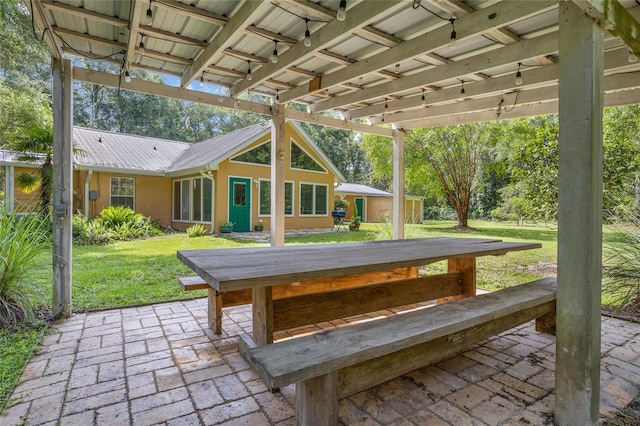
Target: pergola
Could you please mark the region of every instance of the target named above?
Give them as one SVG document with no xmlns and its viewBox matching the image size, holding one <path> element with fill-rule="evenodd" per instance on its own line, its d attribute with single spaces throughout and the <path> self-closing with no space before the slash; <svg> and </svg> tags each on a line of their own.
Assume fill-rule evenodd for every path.
<svg viewBox="0 0 640 426">
<path fill-rule="evenodd" d="M 640 2 L 636 0 L 511 1 L 505 0 L 378 0 L 273 0 L 192 0 L 25 0 L 51 51 L 54 80 L 54 305 L 67 316 L 71 310 L 72 87 L 75 80 L 247 111 L 272 117 L 272 245 L 284 245 L 284 165 L 278 154 L 284 147 L 284 120 L 296 120 L 389 137 L 394 142 L 394 237 L 403 238 L 404 134 L 409 129 L 500 119 L 559 112 L 560 128 L 557 338 L 555 424 L 597 424 L 599 399 L 602 166 L 602 107 L 640 102 Z M 119 75 L 72 67 L 71 57 L 82 56 L 117 64 Z M 130 78 L 134 68 L 158 72 L 179 79 L 179 86 Z M 247 91 L 268 96 L 270 104 L 245 100 Z M 198 90 L 198 82 L 219 85 L 220 93 L 213 94 Z M 285 107 L 289 101 L 307 106 L 307 112 Z"/>
</svg>

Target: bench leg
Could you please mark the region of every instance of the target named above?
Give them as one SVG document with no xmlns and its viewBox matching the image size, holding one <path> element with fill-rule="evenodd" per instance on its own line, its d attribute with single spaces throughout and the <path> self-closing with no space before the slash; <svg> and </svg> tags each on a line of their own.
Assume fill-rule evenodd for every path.
<svg viewBox="0 0 640 426">
<path fill-rule="evenodd" d="M 536 331 L 553 335 L 557 334 L 556 333 L 556 311 L 554 311 L 544 315 L 536 319 L 536 323 L 535 327 Z"/>
<path fill-rule="evenodd" d="M 222 294 L 218 292 L 214 289 L 210 288 L 208 291 L 208 315 L 209 327 L 217 334 L 222 334 Z"/>
<path fill-rule="evenodd" d="M 321 376 L 317 377 L 301 382 L 296 383 L 296 425 L 315 426 L 337 426 L 338 416 L 337 375 L 337 371 Z"/>
</svg>

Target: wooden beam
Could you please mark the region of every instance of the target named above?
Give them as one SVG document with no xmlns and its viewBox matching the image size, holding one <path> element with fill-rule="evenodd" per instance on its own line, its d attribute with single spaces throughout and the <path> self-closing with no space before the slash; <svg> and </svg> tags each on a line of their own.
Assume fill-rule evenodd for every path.
<svg viewBox="0 0 640 426">
<path fill-rule="evenodd" d="M 270 2 L 262 1 L 249 1 L 243 3 L 237 12 L 231 17 L 227 23 L 215 36 L 195 60 L 191 67 L 185 71 L 181 79 L 181 87 L 187 87 L 194 80 L 200 76 L 202 72 L 214 61 L 215 57 L 227 47 L 234 44 L 244 34 L 240 31 L 251 23 L 259 15 L 269 8 L 273 7 Z"/>
<path fill-rule="evenodd" d="M 87 34 L 77 32 L 64 28 L 53 26 L 52 29 L 55 34 L 71 37 L 78 40 L 86 42 L 93 42 L 101 44 L 108 46 L 115 47 L 121 50 L 126 50 L 128 46 L 127 44 Z M 135 46 L 131 48 L 135 51 L 135 47 Z"/>
<path fill-rule="evenodd" d="M 167 41 L 188 45 L 202 47 L 206 47 L 208 42 L 196 39 L 156 28 L 148 26 L 140 29 L 139 31 L 144 33 L 152 37 Z"/>
<path fill-rule="evenodd" d="M 492 78 L 482 82 L 465 84 L 466 98 L 481 97 L 495 97 L 512 91 L 516 89 L 523 90 L 532 87 L 538 87 L 542 85 L 556 85 L 559 75 L 559 68 L 557 64 L 554 64 L 523 71 L 523 85 L 515 86 L 514 73 Z M 383 104 L 378 103 L 364 108 L 353 109 L 345 113 L 346 118 L 350 120 L 363 117 L 368 117 L 396 112 L 410 110 L 423 107 L 420 94 L 405 97 L 397 101 L 388 102 L 386 110 Z M 425 100 L 427 105 L 458 101 L 460 97 L 460 90 L 458 86 L 431 92 L 425 91 Z M 629 67 L 627 49 L 619 48 L 605 53 L 606 72 L 613 72 L 617 69 Z"/>
<path fill-rule="evenodd" d="M 125 86 L 120 84 L 119 76 L 112 74 L 80 68 L 74 68 L 74 78 L 79 81 L 102 85 L 116 88 L 121 87 L 124 89 L 136 92 L 172 98 L 233 109 L 259 114 L 270 115 L 270 106 L 243 100 L 237 100 L 226 96 L 214 95 L 198 91 L 165 85 L 161 83 L 156 83 L 144 80 L 135 79 L 130 83 Z"/>
<path fill-rule="evenodd" d="M 154 6 L 164 8 L 200 20 L 214 25 L 223 26 L 228 22 L 228 18 L 200 8 L 174 0 L 154 0 Z"/>
<path fill-rule="evenodd" d="M 35 23 L 43 32 L 44 41 L 47 45 L 52 56 L 56 59 L 62 59 L 63 56 L 62 51 L 62 42 L 54 36 L 52 25 L 47 19 L 42 5 L 39 0 L 35 0 L 32 2 L 24 2 L 27 7 L 33 7 L 30 11 L 33 17 Z"/>
<path fill-rule="evenodd" d="M 287 118 L 295 121 L 311 123 L 335 128 L 368 134 L 374 134 L 387 137 L 393 137 L 394 133 L 392 129 L 381 127 L 376 127 L 367 125 L 315 114 L 287 109 L 285 112 Z"/>
<path fill-rule="evenodd" d="M 557 33 L 552 33 L 532 39 L 528 39 L 521 42 L 463 60 L 431 69 L 390 82 L 376 85 L 356 93 L 352 93 L 347 96 L 340 96 L 316 104 L 311 107 L 313 113 L 355 103 L 383 97 L 390 93 L 395 93 L 457 77 L 491 68 L 518 62 L 529 58 L 557 52 L 558 48 Z"/>
<path fill-rule="evenodd" d="M 373 27 L 369 25 L 360 29 L 356 30 L 356 34 L 361 37 L 370 41 L 374 42 L 390 48 L 400 44 L 404 41 L 399 38 L 380 30 Z"/>
<path fill-rule="evenodd" d="M 573 0 L 573 2 L 605 29 L 618 38 L 638 57 L 640 57 L 640 24 L 618 0 Z"/>
<path fill-rule="evenodd" d="M 405 187 L 404 183 L 405 179 L 405 130 L 394 131 L 393 144 L 393 165 L 392 188 L 393 197 L 392 198 L 392 215 L 393 239 L 405 239 L 404 231 L 405 223 Z"/>
<path fill-rule="evenodd" d="M 45 9 L 55 11 L 64 14 L 78 17 L 118 27 L 128 27 L 129 23 L 128 21 L 120 18 L 77 7 L 72 6 L 61 2 L 55 2 L 51 0 L 41 0 L 42 7 Z"/>
<path fill-rule="evenodd" d="M 381 14 L 386 13 L 392 13 L 407 4 L 402 1 L 394 0 L 387 1 L 365 2 L 357 5 L 350 9 L 345 21 L 333 20 L 314 33 L 314 40 L 311 47 L 304 46 L 304 43 L 299 42 L 279 56 L 277 64 L 269 63 L 259 69 L 253 76 L 253 81 L 244 80 L 237 83 L 231 91 L 235 95 L 241 93 L 254 86 L 258 85 L 271 76 L 285 68 L 299 63 L 301 59 L 314 55 L 319 51 L 324 49 L 329 45 L 336 42 L 336 39 L 366 25 Z"/>
<path fill-rule="evenodd" d="M 143 0 L 131 0 L 131 12 L 128 36 L 126 44 L 126 48 L 123 74 L 134 61 L 134 55 L 136 51 L 136 47 L 138 46 L 138 29 L 143 13 L 144 4 Z"/>
<path fill-rule="evenodd" d="M 298 42 L 298 40 L 287 36 L 264 29 L 260 28 L 255 25 L 251 25 L 244 29 L 245 34 L 256 36 L 269 41 L 278 40 L 279 44 L 286 46 L 290 46 Z"/>
<path fill-rule="evenodd" d="M 264 58 L 255 55 L 240 51 L 229 48 L 227 48 L 222 51 L 226 55 L 234 57 L 241 60 L 247 61 L 251 61 L 252 63 L 263 64 L 268 62 L 268 60 Z"/>
<path fill-rule="evenodd" d="M 288 142 L 285 138 L 285 125 L 286 117 L 284 104 L 276 103 L 272 105 L 271 146 L 271 156 L 272 160 L 271 169 L 271 242 L 271 246 L 284 246 L 285 242 L 285 172 L 289 159 L 290 151 L 287 146 Z M 273 326 L 273 317 L 271 326 Z"/>
<path fill-rule="evenodd" d="M 338 64 L 348 66 L 358 61 L 347 57 L 330 51 L 326 49 L 324 49 L 316 52 L 317 55 L 325 59 Z"/>
<path fill-rule="evenodd" d="M 158 73 L 161 73 L 178 77 L 181 75 L 180 73 L 166 70 L 161 68 L 140 64 L 134 64 L 134 67 Z M 82 55 L 88 58 L 96 56 L 95 54 L 76 49 L 63 48 L 63 52 L 69 55 L 73 56 Z M 114 58 L 107 58 L 101 57 L 100 61 L 103 61 L 120 65 L 122 64 L 122 60 Z"/>
<path fill-rule="evenodd" d="M 407 59 L 413 58 L 423 54 L 430 53 L 448 44 L 450 40 L 450 32 L 441 30 L 424 36 L 419 36 L 371 57 L 366 60 L 353 64 L 348 67 L 323 76 L 323 88 L 329 88 L 347 81 L 351 81 L 363 75 L 378 71 Z M 544 1 L 542 2 L 503 2 L 489 7 L 481 12 L 469 15 L 456 21 L 456 29 L 461 40 L 474 37 L 492 28 L 508 25 L 531 16 L 547 11 L 558 6 L 556 1 Z M 280 96 L 283 102 L 293 100 L 307 95 L 303 88 L 296 88 Z M 489 14 L 496 14 L 495 19 L 486 19 Z"/>
</svg>

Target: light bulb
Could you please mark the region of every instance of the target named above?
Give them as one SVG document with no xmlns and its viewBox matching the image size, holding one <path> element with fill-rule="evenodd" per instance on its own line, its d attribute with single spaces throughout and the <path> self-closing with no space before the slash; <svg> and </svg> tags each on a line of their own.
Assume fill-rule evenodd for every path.
<svg viewBox="0 0 640 426">
<path fill-rule="evenodd" d="M 515 83 L 518 87 L 519 86 L 523 84 L 523 80 L 522 75 L 520 71 L 517 71 L 515 79 Z"/>
<path fill-rule="evenodd" d="M 145 46 L 143 41 L 141 41 L 139 45 L 139 53 L 140 55 L 144 55 L 145 51 Z"/>
<path fill-rule="evenodd" d="M 205 76 L 201 75 L 199 83 L 199 87 L 201 88 L 204 87 L 204 77 Z"/>
<path fill-rule="evenodd" d="M 149 7 L 146 12 L 146 16 L 145 23 L 146 26 L 151 26 L 153 22 L 153 13 L 151 9 L 151 5 L 149 5 Z"/>
<path fill-rule="evenodd" d="M 278 54 L 277 50 L 274 50 L 273 54 L 271 56 L 271 62 L 275 64 L 276 63 L 278 62 Z"/>
<path fill-rule="evenodd" d="M 130 83 L 131 82 L 131 78 L 129 72 L 130 71 L 125 71 L 125 81 L 126 83 Z"/>
<path fill-rule="evenodd" d="M 421 99 L 421 106 L 426 106 L 426 100 L 424 92 L 424 90 L 423 88 Z"/>
<path fill-rule="evenodd" d="M 250 81 L 251 81 L 253 77 L 252 76 L 250 69 L 247 75 L 247 80 Z"/>
<path fill-rule="evenodd" d="M 455 30 L 453 31 L 452 31 L 450 36 L 450 40 L 448 44 L 449 48 L 453 48 L 456 46 L 457 42 L 457 35 Z"/>
<path fill-rule="evenodd" d="M 304 46 L 306 47 L 310 47 L 312 43 L 311 41 L 310 32 L 308 29 L 305 31 Z"/>
<path fill-rule="evenodd" d="M 339 21 L 344 21 L 346 18 L 346 0 L 341 0 L 339 6 L 338 13 L 337 11 L 336 19 Z"/>
<path fill-rule="evenodd" d="M 629 52 L 628 58 L 628 62 L 630 63 L 634 63 L 638 61 L 638 57 L 632 52 Z"/>
</svg>

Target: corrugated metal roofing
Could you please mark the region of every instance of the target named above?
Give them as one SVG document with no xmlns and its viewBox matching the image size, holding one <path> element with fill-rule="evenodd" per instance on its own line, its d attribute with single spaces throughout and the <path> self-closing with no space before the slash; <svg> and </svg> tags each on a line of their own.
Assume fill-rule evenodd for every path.
<svg viewBox="0 0 640 426">
<path fill-rule="evenodd" d="M 208 166 L 207 168 L 215 168 L 216 165 L 255 140 L 263 134 L 270 131 L 271 121 L 265 121 L 245 128 L 193 144 L 184 152 L 167 168 L 167 172 L 171 173 L 188 170 L 196 169 Z"/>
<path fill-rule="evenodd" d="M 80 151 L 75 154 L 76 164 L 87 168 L 94 168 L 115 169 L 154 173 L 164 173 L 179 156 L 189 148 L 190 144 L 186 143 L 154 138 L 75 127 L 73 141 L 75 148 Z"/>
<path fill-rule="evenodd" d="M 356 195 L 379 196 L 392 196 L 391 193 L 361 184 L 346 183 L 342 183 L 335 188 L 334 192 L 337 194 L 351 194 Z"/>
</svg>

